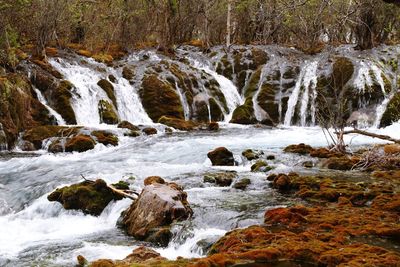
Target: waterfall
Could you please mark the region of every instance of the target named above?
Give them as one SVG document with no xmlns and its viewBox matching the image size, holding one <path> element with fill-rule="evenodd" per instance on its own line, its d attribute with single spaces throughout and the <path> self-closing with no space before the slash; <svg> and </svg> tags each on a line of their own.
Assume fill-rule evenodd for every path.
<svg viewBox="0 0 400 267">
<path fill-rule="evenodd" d="M 190 118 L 190 109 L 188 103 L 188 102 L 184 93 L 180 87 L 179 86 L 177 81 L 175 81 L 175 86 L 179 95 L 184 112 L 184 116 L 185 120 L 189 120 Z"/>
<path fill-rule="evenodd" d="M 192 60 L 192 65 L 196 68 L 204 71 L 209 74 L 217 81 L 220 86 L 220 91 L 224 94 L 229 112 L 225 114 L 225 122 L 230 122 L 233 113 L 236 108 L 244 103 L 244 99 L 242 97 L 239 93 L 237 87 L 230 80 L 223 76 L 218 74 L 216 71 L 211 69 L 210 67 L 195 60 Z"/>
<path fill-rule="evenodd" d="M 6 137 L 5 133 L 3 129 L 3 126 L 0 122 L 0 151 L 3 151 L 8 150 L 7 138 Z M 1 212 L 1 208 L 0 210 Z"/>
<path fill-rule="evenodd" d="M 303 92 L 303 96 L 301 110 L 301 120 L 305 125 L 307 107 L 308 105 L 308 100 L 309 96 L 308 94 L 310 85 L 315 88 L 317 81 L 317 73 L 318 61 L 306 61 L 301 69 L 298 79 L 291 95 L 288 101 L 288 107 L 285 115 L 284 124 L 286 126 L 290 126 L 295 112 L 295 108 L 298 102 L 299 96 L 300 96 L 301 88 L 304 87 L 305 92 Z"/>
<path fill-rule="evenodd" d="M 34 91 L 36 92 L 38 99 L 48 110 L 51 115 L 55 117 L 56 120 L 58 125 L 66 125 L 66 123 L 62 116 L 49 106 L 46 100 L 42 94 L 41 91 L 34 87 Z"/>
<path fill-rule="evenodd" d="M 253 101 L 254 114 L 258 122 L 259 121 L 263 121 L 266 115 L 266 113 L 259 105 L 257 100 L 260 93 L 263 85 L 268 64 L 263 67 L 260 75 L 260 79 L 259 79 L 257 92 L 255 93 L 252 99 Z"/>
</svg>

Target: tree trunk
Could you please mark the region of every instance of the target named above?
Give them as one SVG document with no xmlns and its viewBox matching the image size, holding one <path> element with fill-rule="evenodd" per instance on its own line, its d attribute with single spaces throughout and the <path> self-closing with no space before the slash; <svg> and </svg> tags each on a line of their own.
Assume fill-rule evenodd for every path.
<svg viewBox="0 0 400 267">
<path fill-rule="evenodd" d="M 231 44 L 231 22 L 232 4 L 232 0 L 228 0 L 227 20 L 227 26 L 226 43 L 226 47 L 229 48 Z"/>
</svg>

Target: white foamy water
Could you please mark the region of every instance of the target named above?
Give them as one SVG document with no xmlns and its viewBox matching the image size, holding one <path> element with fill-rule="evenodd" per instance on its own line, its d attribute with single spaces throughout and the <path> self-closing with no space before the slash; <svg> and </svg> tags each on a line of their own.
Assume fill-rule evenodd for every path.
<svg viewBox="0 0 400 267">
<path fill-rule="evenodd" d="M 41 91 L 36 88 L 34 88 L 35 91 L 37 95 L 38 99 L 48 110 L 51 115 L 55 117 L 56 120 L 58 125 L 66 125 L 66 123 L 65 121 L 60 114 L 53 109 L 49 106 L 46 100 L 42 94 Z"/>
</svg>

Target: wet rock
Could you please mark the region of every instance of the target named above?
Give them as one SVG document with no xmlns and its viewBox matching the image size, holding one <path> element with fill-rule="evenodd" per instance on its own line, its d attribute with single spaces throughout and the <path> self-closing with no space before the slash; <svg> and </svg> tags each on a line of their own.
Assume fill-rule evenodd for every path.
<svg viewBox="0 0 400 267">
<path fill-rule="evenodd" d="M 245 190 L 247 187 L 247 186 L 251 184 L 251 180 L 247 178 L 243 178 L 245 179 L 242 179 L 235 183 L 233 186 L 235 189 Z"/>
<path fill-rule="evenodd" d="M 225 187 L 226 186 L 230 186 L 235 178 L 237 177 L 237 173 L 234 171 L 230 171 L 232 172 L 225 172 L 211 173 L 204 175 L 204 182 L 211 183 L 216 183 L 217 185 Z"/>
<path fill-rule="evenodd" d="M 242 156 L 243 156 L 248 160 L 250 161 L 255 159 L 259 159 L 261 155 L 265 154 L 261 151 L 254 150 L 248 149 L 242 152 Z"/>
<path fill-rule="evenodd" d="M 145 186 L 153 184 L 165 184 L 165 180 L 162 178 L 158 176 L 151 176 L 146 178 L 145 177 L 144 184 Z"/>
<path fill-rule="evenodd" d="M 115 107 L 117 107 L 117 103 L 116 99 L 113 85 L 107 80 L 106 79 L 102 79 L 96 84 L 100 87 L 105 91 L 108 97 L 112 102 Z"/>
<path fill-rule="evenodd" d="M 149 240 L 158 244 L 165 245 L 167 243 L 165 239 L 169 230 L 166 231 L 166 227 L 175 221 L 180 221 L 189 218 L 193 213 L 187 201 L 187 195 L 177 184 L 164 184 L 154 183 L 144 187 L 144 188 L 137 200 L 132 204 L 128 210 L 124 212 L 121 226 L 126 230 L 128 234 L 133 236 L 137 239 L 147 241 Z M 154 237 L 158 235 L 158 239 Z"/>
<path fill-rule="evenodd" d="M 254 110 L 252 101 L 250 100 L 251 101 L 247 101 L 242 105 L 236 108 L 233 113 L 230 123 L 244 124 L 245 125 L 254 124 L 258 122 L 254 114 Z"/>
<path fill-rule="evenodd" d="M 275 160 L 276 158 L 276 156 L 274 155 L 268 155 L 266 159 L 269 160 Z"/>
<path fill-rule="evenodd" d="M 158 121 L 158 123 L 160 123 L 179 130 L 186 131 L 192 131 L 199 125 L 194 122 L 190 121 L 186 121 L 182 119 L 179 119 L 171 117 L 166 116 L 162 116 Z"/>
<path fill-rule="evenodd" d="M 126 133 L 124 133 L 124 136 L 134 137 L 138 137 L 142 134 L 138 131 L 131 130 L 130 132 Z"/>
<path fill-rule="evenodd" d="M 112 83 L 116 83 L 117 80 L 115 76 L 111 74 L 108 76 L 108 78 Z"/>
<path fill-rule="evenodd" d="M 140 130 L 139 127 L 138 127 L 127 121 L 123 121 L 119 123 L 117 127 L 120 128 L 124 129 L 128 129 L 132 131 L 138 131 Z"/>
<path fill-rule="evenodd" d="M 319 148 L 317 149 L 312 149 L 310 152 L 310 156 L 312 157 L 321 158 L 325 158 L 338 157 L 343 156 L 339 153 L 337 153 L 329 150 L 325 148 Z"/>
<path fill-rule="evenodd" d="M 61 153 L 65 151 L 64 143 L 65 141 L 61 139 L 57 139 L 52 142 L 48 148 L 48 151 L 52 153 Z"/>
<path fill-rule="evenodd" d="M 89 214 L 97 216 L 101 214 L 104 209 L 110 202 L 114 200 L 118 200 L 122 199 L 120 195 L 115 195 L 114 193 L 107 185 L 103 180 L 99 179 L 94 182 L 92 181 L 85 181 L 81 183 L 76 184 L 57 189 L 53 192 L 47 196 L 49 201 L 56 201 L 62 204 L 65 209 L 70 210 L 80 210 L 86 214 Z"/>
<path fill-rule="evenodd" d="M 218 131 L 219 129 L 219 124 L 216 122 L 210 122 L 208 125 L 208 130 L 211 131 Z"/>
<path fill-rule="evenodd" d="M 77 258 L 78 265 L 76 266 L 80 267 L 84 267 L 88 265 L 88 261 L 81 255 L 78 255 Z"/>
<path fill-rule="evenodd" d="M 381 120 L 380 127 L 386 127 L 400 120 L 400 94 L 398 91 L 392 98 L 389 103 L 383 115 Z"/>
<path fill-rule="evenodd" d="M 306 161 L 302 163 L 302 166 L 306 168 L 313 168 L 314 167 L 314 163 L 311 161 Z"/>
<path fill-rule="evenodd" d="M 124 78 L 129 81 L 131 81 L 134 77 L 134 73 L 132 69 L 128 67 L 124 67 L 122 73 L 123 78 Z"/>
<path fill-rule="evenodd" d="M 50 97 L 53 103 L 54 108 L 62 117 L 66 122 L 68 124 L 72 125 L 77 123 L 75 114 L 71 104 L 72 93 L 71 92 L 74 87 L 73 84 L 68 81 L 61 81 L 57 87 L 53 89 L 49 92 Z"/>
<path fill-rule="evenodd" d="M 142 87 L 139 91 L 142 100 L 143 106 L 146 111 L 151 119 L 156 122 L 163 116 L 173 117 L 179 119 L 184 119 L 183 108 L 179 96 L 173 87 L 169 82 L 163 81 L 155 75 L 148 75 L 143 78 Z"/>
<path fill-rule="evenodd" d="M 142 246 L 136 249 L 123 260 L 125 262 L 131 264 L 144 262 L 149 260 L 152 259 L 164 260 L 166 258 L 161 257 L 161 255 L 153 249 Z"/>
<path fill-rule="evenodd" d="M 280 174 L 273 178 L 273 180 L 272 187 L 279 190 L 279 191 L 283 192 L 287 191 L 291 189 L 291 181 L 289 176 L 284 174 Z"/>
<path fill-rule="evenodd" d="M 21 150 L 24 151 L 35 151 L 36 149 L 35 145 L 32 143 L 28 141 L 21 141 L 18 145 Z"/>
<path fill-rule="evenodd" d="M 78 135 L 74 137 L 73 137 L 66 142 L 65 147 L 65 151 L 68 152 L 84 152 L 93 149 L 95 146 L 95 142 L 90 136 L 84 135 Z"/>
<path fill-rule="evenodd" d="M 26 131 L 22 137 L 22 139 L 31 143 L 34 145 L 36 149 L 41 149 L 42 147 L 43 140 L 53 137 L 65 137 L 77 134 L 79 132 L 80 128 L 76 127 L 68 128 L 70 127 L 47 125 L 49 126 L 41 126 L 33 128 L 27 131 Z"/>
<path fill-rule="evenodd" d="M 148 128 L 145 128 L 141 131 L 143 132 L 147 135 L 154 135 L 158 133 L 157 129 L 150 127 L 146 127 Z"/>
<path fill-rule="evenodd" d="M 267 172 L 273 169 L 273 167 L 269 166 L 267 162 L 260 160 L 251 166 L 251 171 L 254 172 Z"/>
<path fill-rule="evenodd" d="M 119 120 L 117 115 L 111 103 L 106 100 L 100 100 L 98 106 L 100 118 L 100 122 L 102 123 L 111 124 L 117 124 Z"/>
<path fill-rule="evenodd" d="M 212 151 L 207 154 L 208 157 L 211 161 L 213 166 L 233 166 L 235 165 L 235 161 L 233 155 L 233 153 L 226 148 L 224 147 L 219 147 Z"/>
<path fill-rule="evenodd" d="M 95 137 L 97 142 L 102 144 L 106 146 L 110 145 L 115 146 L 117 146 L 119 140 L 117 136 L 112 133 L 105 131 L 95 131 L 91 132 L 91 135 Z"/>
<path fill-rule="evenodd" d="M 355 162 L 351 159 L 347 157 L 334 157 L 327 159 L 323 162 L 322 161 L 322 166 L 329 169 L 338 170 L 343 170 L 343 171 L 352 169 L 356 162 Z"/>
<path fill-rule="evenodd" d="M 7 137 L 4 131 L 3 126 L 0 122 L 0 151 L 7 150 L 8 146 Z"/>
<path fill-rule="evenodd" d="M 291 145 L 287 146 L 284 150 L 284 152 L 293 153 L 304 155 L 309 154 L 313 149 L 312 147 L 303 143 L 296 145 Z"/>
</svg>

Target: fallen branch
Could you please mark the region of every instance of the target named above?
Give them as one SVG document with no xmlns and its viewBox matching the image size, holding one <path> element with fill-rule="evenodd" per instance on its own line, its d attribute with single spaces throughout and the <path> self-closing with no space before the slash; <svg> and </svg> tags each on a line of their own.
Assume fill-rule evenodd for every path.
<svg viewBox="0 0 400 267">
<path fill-rule="evenodd" d="M 397 144 L 400 144 L 400 140 L 399 139 L 395 139 L 389 136 L 385 135 L 376 134 L 361 130 L 356 129 L 352 129 L 354 130 L 344 131 L 343 134 L 358 134 L 374 138 L 378 138 L 379 139 L 388 141 L 393 142 Z"/>
</svg>

